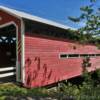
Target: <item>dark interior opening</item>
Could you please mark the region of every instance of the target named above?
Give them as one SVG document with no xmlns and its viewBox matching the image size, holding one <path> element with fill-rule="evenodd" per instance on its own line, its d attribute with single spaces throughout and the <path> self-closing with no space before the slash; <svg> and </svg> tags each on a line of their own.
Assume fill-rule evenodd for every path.
<svg viewBox="0 0 100 100">
<path fill-rule="evenodd" d="M 16 79 L 15 74 L 16 69 L 15 71 L 16 67 L 16 27 L 14 25 L 10 25 L 2 28 L 0 28 L 0 69 L 5 69 L 2 71 L 0 71 L 0 75 L 1 73 L 0 78 L 0 83 L 1 81 L 1 80 L 6 81 L 11 81 Z M 8 69 L 8 70 L 6 69 L 7 67 Z M 4 79 L 5 78 L 7 79 Z"/>
</svg>

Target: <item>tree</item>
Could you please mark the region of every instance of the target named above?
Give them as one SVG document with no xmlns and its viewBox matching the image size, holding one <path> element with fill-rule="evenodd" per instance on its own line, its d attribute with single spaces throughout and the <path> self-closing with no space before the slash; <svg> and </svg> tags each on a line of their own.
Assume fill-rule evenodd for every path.
<svg viewBox="0 0 100 100">
<path fill-rule="evenodd" d="M 80 7 L 81 13 L 79 17 L 69 17 L 70 20 L 76 23 L 83 21 L 87 22 L 84 24 L 86 25 L 82 27 L 77 30 L 79 31 L 81 40 L 84 40 L 84 42 L 90 41 L 94 39 L 93 37 L 100 36 L 100 8 L 94 8 L 95 4 L 97 1 L 98 0 L 90 0 L 90 4 L 86 6 L 82 6 L 81 9 Z"/>
</svg>

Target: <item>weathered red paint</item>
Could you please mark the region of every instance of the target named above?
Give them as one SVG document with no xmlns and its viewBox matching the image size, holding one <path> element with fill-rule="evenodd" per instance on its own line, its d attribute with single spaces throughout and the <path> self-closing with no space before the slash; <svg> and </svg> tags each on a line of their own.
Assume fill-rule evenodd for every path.
<svg viewBox="0 0 100 100">
<path fill-rule="evenodd" d="M 81 75 L 82 71 L 82 63 L 83 59 L 81 58 L 76 58 L 60 59 L 59 56 L 60 53 L 65 52 L 69 54 L 74 54 L 72 53 L 81 54 L 87 54 L 92 53 L 94 54 L 98 52 L 99 54 L 100 52 L 100 50 L 97 50 L 97 47 L 92 45 L 83 45 L 68 41 L 53 40 L 50 37 L 49 39 L 40 37 L 31 36 L 26 34 L 25 37 L 25 69 L 26 67 L 25 74 L 25 79 L 26 81 L 25 86 L 30 87 L 35 87 L 49 85 L 49 84 L 57 82 L 63 80 L 71 78 L 76 76 Z M 91 58 L 92 67 L 88 68 L 89 71 L 95 70 L 95 67 L 99 67 L 100 61 L 100 57 L 96 57 L 98 58 Z M 76 49 L 73 49 L 73 46 L 76 46 Z"/>
</svg>

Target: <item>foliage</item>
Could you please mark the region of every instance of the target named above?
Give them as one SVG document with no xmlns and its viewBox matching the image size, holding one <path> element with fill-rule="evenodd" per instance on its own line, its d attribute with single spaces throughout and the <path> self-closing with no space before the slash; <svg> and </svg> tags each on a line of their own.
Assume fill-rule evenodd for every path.
<svg viewBox="0 0 100 100">
<path fill-rule="evenodd" d="M 65 83 L 59 83 L 61 84 L 57 91 L 57 92 L 56 96 L 57 94 L 60 99 L 59 95 L 62 96 L 61 98 L 65 97 L 69 100 L 70 98 L 70 97 L 74 99 L 71 100 L 100 100 L 100 94 L 99 96 L 100 92 L 100 79 L 99 81 L 100 75 L 100 69 L 99 69 L 94 73 L 96 73 L 98 78 L 96 78 L 96 82 L 94 79 L 92 75 L 93 75 L 93 73 L 89 73 L 86 71 L 84 72 L 82 76 L 84 78 L 84 82 L 83 80 L 82 84 L 76 85 L 78 84 L 74 85 L 71 83 L 63 84 Z M 69 99 L 68 98 L 69 96 Z"/>
<path fill-rule="evenodd" d="M 96 8 L 95 5 L 96 0 L 90 0 L 90 4 L 86 6 L 82 6 L 80 9 L 81 11 L 81 15 L 78 17 L 69 17 L 70 20 L 74 22 L 78 23 L 82 21 L 83 22 L 85 22 L 85 26 L 82 27 L 78 29 L 79 33 L 81 34 L 80 37 L 83 41 L 84 39 L 84 42 L 87 41 L 85 42 L 90 41 L 95 38 L 92 38 L 100 35 L 100 8 Z M 85 38 L 84 36 L 85 33 Z"/>
</svg>

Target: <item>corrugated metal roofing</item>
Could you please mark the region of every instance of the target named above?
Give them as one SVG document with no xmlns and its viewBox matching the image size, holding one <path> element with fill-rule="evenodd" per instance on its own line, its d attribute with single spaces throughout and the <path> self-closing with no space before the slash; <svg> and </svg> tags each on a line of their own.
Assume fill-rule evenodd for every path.
<svg viewBox="0 0 100 100">
<path fill-rule="evenodd" d="M 60 28 L 65 29 L 71 29 L 75 30 L 75 29 L 65 25 L 61 24 L 58 23 L 53 21 L 49 20 L 39 17 L 33 15 L 20 11 L 10 8 L 4 6 L 0 6 L 0 9 L 3 10 L 8 11 L 8 12 L 13 14 L 17 16 L 18 17 L 24 18 L 30 20 L 36 21 L 39 22 L 50 25 Z"/>
</svg>

